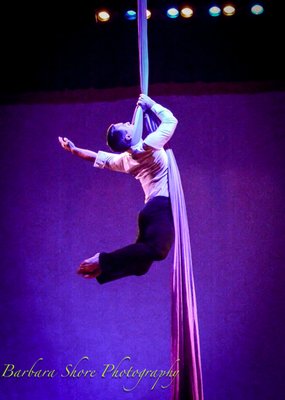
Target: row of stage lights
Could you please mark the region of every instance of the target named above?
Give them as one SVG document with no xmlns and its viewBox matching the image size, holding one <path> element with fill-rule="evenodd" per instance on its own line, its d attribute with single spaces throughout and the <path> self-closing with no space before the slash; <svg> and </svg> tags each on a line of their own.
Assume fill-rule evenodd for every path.
<svg viewBox="0 0 285 400">
<path fill-rule="evenodd" d="M 191 18 L 194 14 L 194 9 L 188 6 L 180 9 L 173 7 L 166 10 L 165 13 L 166 16 L 171 19 L 175 19 L 180 16 L 183 18 Z M 223 7 L 220 7 L 215 5 L 211 6 L 208 10 L 209 15 L 213 17 L 217 17 L 221 15 L 229 16 L 233 16 L 236 12 L 236 7 L 232 4 L 228 4 Z M 109 11 L 105 9 L 96 11 L 95 16 L 96 22 L 107 22 L 111 19 L 111 15 Z M 253 15 L 260 15 L 264 13 L 264 7 L 260 4 L 255 4 L 251 6 L 250 11 Z M 137 16 L 136 11 L 132 10 L 127 10 L 124 15 L 126 20 L 136 20 Z M 151 18 L 152 14 L 150 10 L 147 10 L 147 19 Z"/>
</svg>

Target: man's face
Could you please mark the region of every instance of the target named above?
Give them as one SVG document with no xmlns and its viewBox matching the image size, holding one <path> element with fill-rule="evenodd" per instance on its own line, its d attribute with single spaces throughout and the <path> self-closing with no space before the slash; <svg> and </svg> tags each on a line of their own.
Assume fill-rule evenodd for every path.
<svg viewBox="0 0 285 400">
<path fill-rule="evenodd" d="M 126 132 L 126 134 L 125 138 L 128 140 L 132 139 L 133 138 L 134 126 L 134 125 L 129 122 L 124 122 L 126 123 L 118 123 L 114 124 L 115 128 L 119 130 L 122 130 Z"/>
</svg>

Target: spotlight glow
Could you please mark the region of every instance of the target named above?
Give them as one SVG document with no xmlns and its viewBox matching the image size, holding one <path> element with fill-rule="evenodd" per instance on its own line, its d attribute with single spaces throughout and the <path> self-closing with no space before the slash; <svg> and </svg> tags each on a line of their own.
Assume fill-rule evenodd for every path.
<svg viewBox="0 0 285 400">
<path fill-rule="evenodd" d="M 95 17 L 96 21 L 105 22 L 109 21 L 110 20 L 110 16 L 109 12 L 105 10 L 102 10 L 98 12 L 95 15 Z"/>
<path fill-rule="evenodd" d="M 193 10 L 189 7 L 184 7 L 181 11 L 181 16 L 184 18 L 189 18 L 193 16 Z"/>
<path fill-rule="evenodd" d="M 230 5 L 226 5 L 223 9 L 223 14 L 226 16 L 230 16 L 234 15 L 236 11 L 234 6 Z"/>
<path fill-rule="evenodd" d="M 125 17 L 128 20 L 135 20 L 136 18 L 136 12 L 133 10 L 128 10 L 127 12 L 126 10 Z"/>
<path fill-rule="evenodd" d="M 221 13 L 221 9 L 217 6 L 213 6 L 209 9 L 209 13 L 212 17 L 216 17 L 220 15 Z"/>
<path fill-rule="evenodd" d="M 168 17 L 174 19 L 172 18 L 177 18 L 179 15 L 179 11 L 175 8 L 171 8 L 167 10 L 167 15 Z"/>
<path fill-rule="evenodd" d="M 251 10 L 252 14 L 257 15 L 259 15 L 263 13 L 264 11 L 264 10 L 263 6 L 262 6 L 258 4 L 254 4 L 256 5 L 252 6 Z"/>
<path fill-rule="evenodd" d="M 128 20 L 134 20 L 137 18 L 137 14 L 136 11 L 132 10 L 127 10 L 125 14 L 125 18 Z M 146 17 L 148 20 L 151 16 L 151 12 L 148 10 L 146 10 Z"/>
</svg>

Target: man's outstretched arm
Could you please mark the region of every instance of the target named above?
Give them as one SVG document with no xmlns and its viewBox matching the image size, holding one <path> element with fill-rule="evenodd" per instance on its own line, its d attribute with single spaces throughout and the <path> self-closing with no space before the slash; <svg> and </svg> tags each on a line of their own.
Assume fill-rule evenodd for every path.
<svg viewBox="0 0 285 400">
<path fill-rule="evenodd" d="M 76 147 L 74 143 L 67 138 L 58 137 L 59 142 L 64 150 L 68 151 L 77 156 L 88 161 L 95 162 L 97 155 L 97 153 L 89 150 Z"/>
</svg>

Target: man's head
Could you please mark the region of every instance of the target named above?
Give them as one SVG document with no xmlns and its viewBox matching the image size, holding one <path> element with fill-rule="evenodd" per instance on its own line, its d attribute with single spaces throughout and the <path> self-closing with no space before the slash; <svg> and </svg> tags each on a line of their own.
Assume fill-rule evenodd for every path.
<svg viewBox="0 0 285 400">
<path fill-rule="evenodd" d="M 108 145 L 113 151 L 118 152 L 122 152 L 126 151 L 131 147 L 133 143 L 132 142 L 134 130 L 134 126 L 131 123 L 127 122 L 125 123 L 118 123 L 110 125 L 110 126 L 107 131 L 107 143 Z"/>
</svg>

